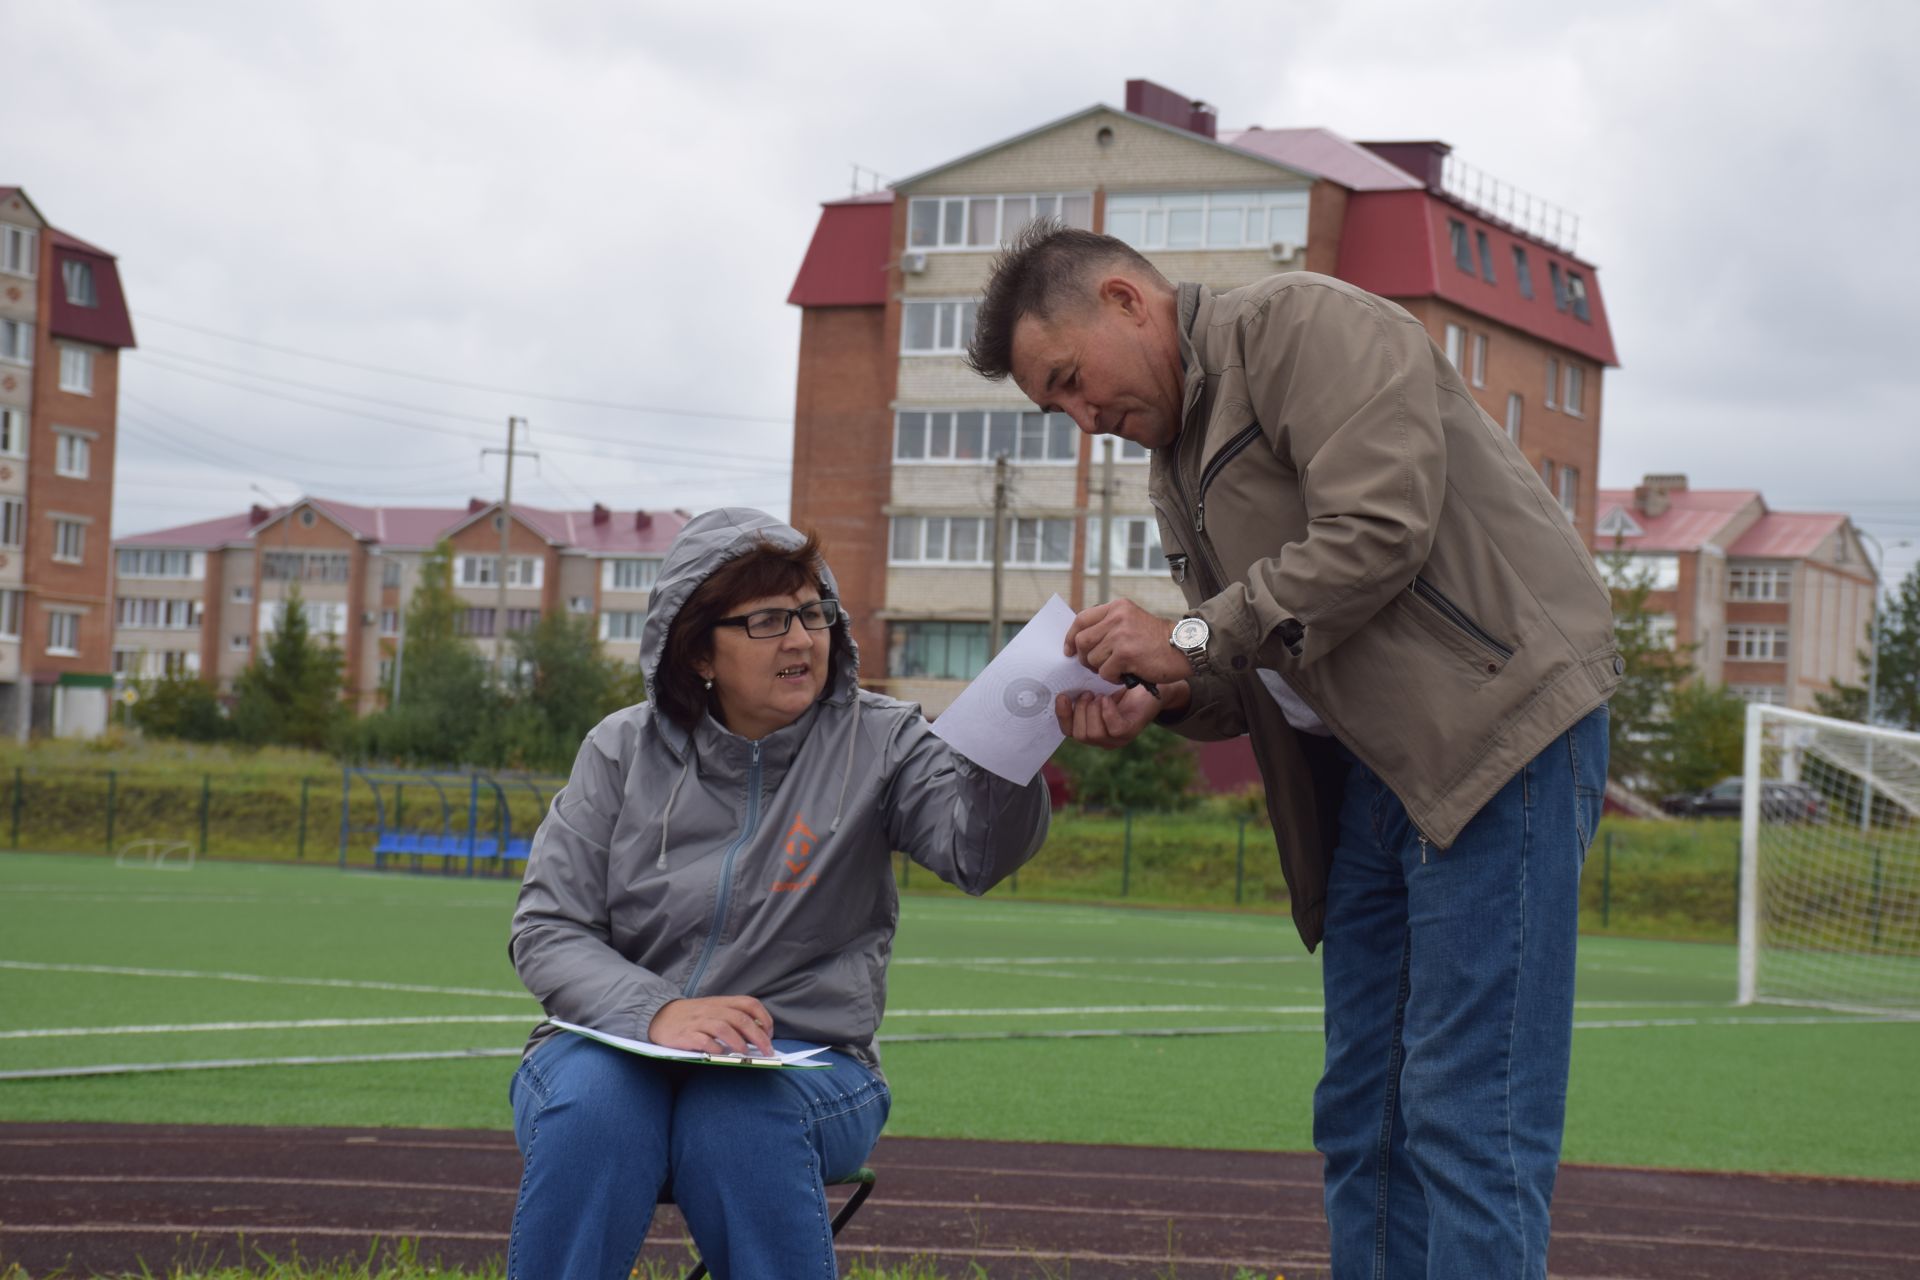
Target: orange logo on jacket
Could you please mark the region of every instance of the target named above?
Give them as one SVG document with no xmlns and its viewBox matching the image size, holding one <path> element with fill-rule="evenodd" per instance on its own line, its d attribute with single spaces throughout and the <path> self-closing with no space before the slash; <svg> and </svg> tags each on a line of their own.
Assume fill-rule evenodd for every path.
<svg viewBox="0 0 1920 1280">
<path fill-rule="evenodd" d="M 809 873 L 808 869 L 817 838 L 800 816 L 796 816 L 785 841 L 783 864 L 791 879 L 776 879 L 771 886 L 771 892 L 799 892 L 811 887 L 818 879 L 817 873 Z"/>
</svg>

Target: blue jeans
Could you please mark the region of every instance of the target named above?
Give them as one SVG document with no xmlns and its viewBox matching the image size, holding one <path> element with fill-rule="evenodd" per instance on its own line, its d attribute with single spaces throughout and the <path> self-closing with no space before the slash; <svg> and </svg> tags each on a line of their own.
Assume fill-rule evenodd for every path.
<svg viewBox="0 0 1920 1280">
<path fill-rule="evenodd" d="M 715 1280 L 784 1280 L 837 1276 L 824 1184 L 856 1171 L 871 1152 L 891 1106 L 886 1084 L 855 1060 L 829 1052 L 830 1072 L 679 1064 L 632 1055 L 568 1032 L 546 1040 L 525 1058 L 511 1085 L 515 1139 L 525 1163 L 507 1256 L 510 1280 L 626 1280 L 651 1223 L 660 1191 L 668 1185 Z M 777 1039 L 781 1049 L 807 1047 Z"/>
<path fill-rule="evenodd" d="M 1325 1072 L 1314 1096 L 1314 1146 L 1325 1155 L 1325 1196 L 1334 1280 L 1470 1277 L 1474 1280 L 1541 1280 L 1546 1274 L 1549 1214 L 1562 1137 L 1570 1055 L 1580 872 L 1601 810 L 1607 767 L 1607 711 L 1602 706 L 1550 744 L 1489 801 L 1445 852 L 1422 841 L 1401 804 L 1370 768 L 1351 762 L 1328 887 L 1323 962 L 1326 1043 Z"/>
</svg>

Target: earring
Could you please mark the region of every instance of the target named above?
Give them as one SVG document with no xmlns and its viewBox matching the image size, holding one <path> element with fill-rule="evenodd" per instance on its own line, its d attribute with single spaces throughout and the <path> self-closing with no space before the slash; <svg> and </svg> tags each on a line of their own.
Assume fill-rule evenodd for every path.
<svg viewBox="0 0 1920 1280">
<path fill-rule="evenodd" d="M 713 680 L 709 678 L 704 681 L 704 686 L 707 691 L 711 691 L 713 687 Z"/>
</svg>

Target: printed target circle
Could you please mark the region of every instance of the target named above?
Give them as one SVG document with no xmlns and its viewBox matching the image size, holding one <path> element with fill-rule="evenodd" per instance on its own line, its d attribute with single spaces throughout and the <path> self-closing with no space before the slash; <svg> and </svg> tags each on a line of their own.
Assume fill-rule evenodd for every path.
<svg viewBox="0 0 1920 1280">
<path fill-rule="evenodd" d="M 1043 681 L 1030 677 L 1017 677 L 1003 689 L 1003 704 L 1010 713 L 1019 718 L 1034 718 L 1051 712 L 1052 690 Z"/>
</svg>

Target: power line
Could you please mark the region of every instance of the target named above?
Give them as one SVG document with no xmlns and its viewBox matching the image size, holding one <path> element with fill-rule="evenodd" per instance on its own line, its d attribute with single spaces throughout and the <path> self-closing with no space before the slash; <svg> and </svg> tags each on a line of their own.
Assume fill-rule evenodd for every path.
<svg viewBox="0 0 1920 1280">
<path fill-rule="evenodd" d="M 154 321 L 225 340 L 306 359 L 445 386 L 532 398 L 553 402 L 642 413 L 710 419 L 785 424 L 792 420 L 788 416 L 774 417 L 621 402 L 451 379 L 347 359 L 265 342 L 146 312 L 135 312 L 142 321 Z"/>
</svg>

